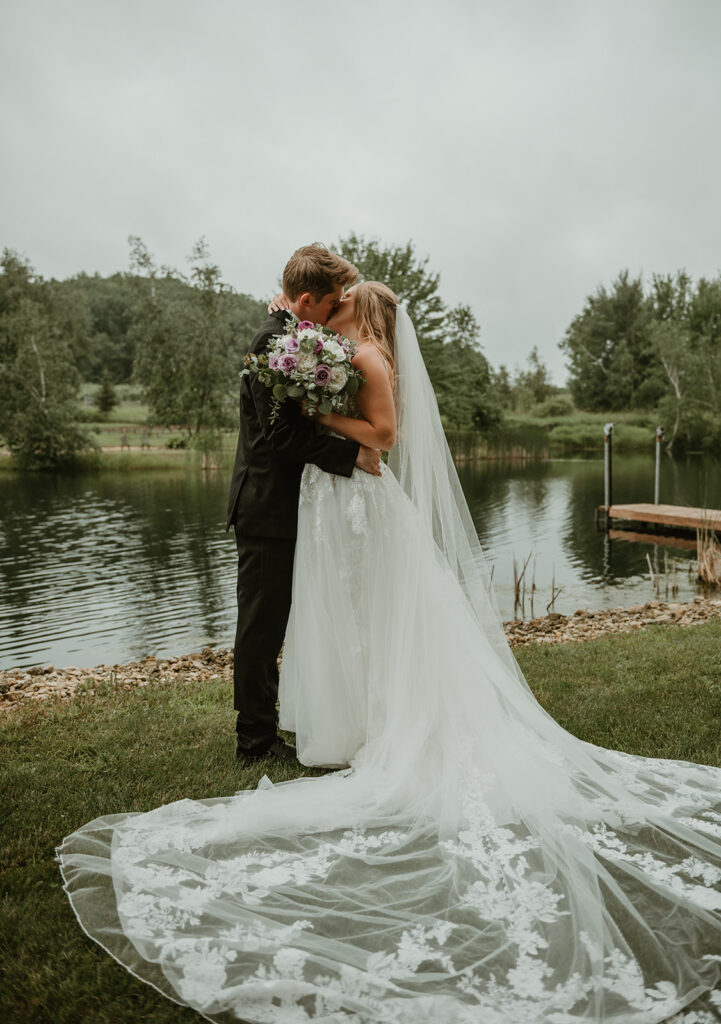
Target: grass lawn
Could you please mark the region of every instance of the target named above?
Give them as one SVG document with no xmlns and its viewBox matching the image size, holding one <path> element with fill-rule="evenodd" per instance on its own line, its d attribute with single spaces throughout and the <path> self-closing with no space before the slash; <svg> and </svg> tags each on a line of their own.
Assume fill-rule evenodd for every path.
<svg viewBox="0 0 721 1024">
<path fill-rule="evenodd" d="M 0 992 L 0 1020 L 7 1024 L 188 1024 L 202 1021 L 194 1012 L 178 1007 L 129 975 L 81 932 L 62 889 L 53 849 L 61 838 L 88 820 L 109 812 L 146 810 L 177 799 L 226 795 L 255 784 L 265 772 L 275 781 L 294 775 L 268 763 L 240 772 L 233 763 L 234 717 L 228 684 L 213 680 L 200 686 L 166 683 L 129 691 L 108 688 L 92 697 L 33 703 L 0 718 L 0 749 L 2 753 L 3 830 L 0 947 L 5 976 Z M 721 621 L 684 629 L 661 625 L 637 634 L 608 637 L 584 643 L 518 648 L 517 657 L 542 705 L 567 728 L 585 740 L 635 753 L 721 765 Z"/>
</svg>

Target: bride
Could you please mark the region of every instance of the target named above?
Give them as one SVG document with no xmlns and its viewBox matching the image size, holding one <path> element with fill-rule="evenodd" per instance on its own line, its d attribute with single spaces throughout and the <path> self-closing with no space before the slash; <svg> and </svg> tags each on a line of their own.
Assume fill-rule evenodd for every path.
<svg viewBox="0 0 721 1024">
<path fill-rule="evenodd" d="M 506 643 L 479 543 L 453 465 L 411 321 L 388 287 L 370 281 L 350 289 L 330 325 L 360 343 L 355 359 L 367 379 L 348 415 L 323 417 L 325 429 L 391 452 L 380 476 L 333 477 L 307 464 L 301 486 L 293 597 L 280 682 L 281 725 L 295 731 L 302 763 L 337 766 L 331 774 L 274 785 L 265 777 L 256 790 L 200 801 L 185 800 L 145 813 L 100 817 L 66 838 L 58 851 L 68 896 L 84 930 L 136 976 L 212 1021 L 432 1024 L 573 1024 L 580 1022 L 657 1024 L 704 995 L 718 1008 L 721 967 L 721 769 L 683 762 L 643 758 L 582 742 L 561 728 L 537 703 Z"/>
</svg>

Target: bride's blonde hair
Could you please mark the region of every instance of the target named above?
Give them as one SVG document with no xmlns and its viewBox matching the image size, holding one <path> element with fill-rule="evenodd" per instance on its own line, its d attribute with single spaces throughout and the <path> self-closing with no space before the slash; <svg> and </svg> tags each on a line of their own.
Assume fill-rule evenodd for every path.
<svg viewBox="0 0 721 1024">
<path fill-rule="evenodd" d="M 353 289 L 355 304 L 354 312 L 357 330 L 361 339 L 373 343 L 380 351 L 389 365 L 393 385 L 395 389 L 395 330 L 398 299 L 394 292 L 382 282 L 368 281 L 357 284 Z"/>
</svg>

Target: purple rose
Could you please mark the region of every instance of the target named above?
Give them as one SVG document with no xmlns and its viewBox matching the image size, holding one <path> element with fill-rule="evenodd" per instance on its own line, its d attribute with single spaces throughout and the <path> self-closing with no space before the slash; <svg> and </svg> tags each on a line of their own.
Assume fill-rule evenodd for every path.
<svg viewBox="0 0 721 1024">
<path fill-rule="evenodd" d="M 300 332 L 302 330 L 311 330 L 314 328 L 314 324 L 310 321 L 305 320 L 300 322 L 299 323 L 297 328 Z"/>
<path fill-rule="evenodd" d="M 275 370 L 279 368 L 279 356 L 276 354 L 271 354 L 269 357 L 269 368 Z"/>
<path fill-rule="evenodd" d="M 285 341 L 285 346 L 286 352 L 298 352 L 300 345 L 298 338 L 294 336 L 289 336 Z"/>
<path fill-rule="evenodd" d="M 319 339 L 316 344 L 314 351 L 315 354 L 318 354 L 322 352 L 323 348 L 323 344 L 322 340 Z"/>
<path fill-rule="evenodd" d="M 298 361 L 297 356 L 290 354 L 285 354 L 278 359 L 278 368 L 287 376 L 297 367 Z"/>
<path fill-rule="evenodd" d="M 316 385 L 323 387 L 327 385 L 331 380 L 332 374 L 330 367 L 325 364 L 319 364 L 315 370 L 314 377 Z"/>
</svg>

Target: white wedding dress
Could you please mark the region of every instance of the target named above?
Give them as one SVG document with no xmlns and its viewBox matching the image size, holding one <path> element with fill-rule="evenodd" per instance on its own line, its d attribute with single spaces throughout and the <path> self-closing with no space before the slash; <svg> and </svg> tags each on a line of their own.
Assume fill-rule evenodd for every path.
<svg viewBox="0 0 721 1024">
<path fill-rule="evenodd" d="M 400 443 L 379 478 L 356 472 L 346 480 L 307 466 L 302 478 L 292 607 L 281 674 L 281 725 L 295 731 L 303 763 L 351 766 L 318 778 L 302 778 L 221 798 L 180 802 L 143 814 L 119 814 L 92 821 L 64 840 L 58 854 L 69 898 L 84 930 L 138 977 L 212 1021 L 439 1024 L 574 1024 L 579 1021 L 648 1024 L 664 1021 L 704 994 L 709 1003 L 696 1022 L 715 1020 L 721 964 L 721 768 L 606 751 L 567 734 L 536 702 L 505 642 L 475 534 L 453 469 L 410 322 L 400 310 L 396 341 Z"/>
</svg>

